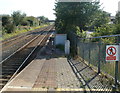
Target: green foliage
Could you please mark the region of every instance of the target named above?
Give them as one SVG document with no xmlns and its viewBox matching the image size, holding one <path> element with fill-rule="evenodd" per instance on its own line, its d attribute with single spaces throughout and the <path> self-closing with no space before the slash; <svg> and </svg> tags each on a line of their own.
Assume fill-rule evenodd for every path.
<svg viewBox="0 0 120 93">
<path fill-rule="evenodd" d="M 104 24 L 106 25 L 102 25 L 101 27 L 95 27 L 95 31 L 91 36 L 95 37 L 109 35 L 113 35 L 115 33 L 115 29 L 116 29 L 114 24 Z M 110 38 L 102 38 L 102 41 L 105 43 L 114 43 L 115 41 L 115 37 L 110 37 L 112 38 L 108 37 Z M 93 41 L 99 41 L 99 39 L 93 39 Z"/>
<path fill-rule="evenodd" d="M 115 20 L 115 24 L 104 24 L 98 27 L 96 26 L 95 28 L 95 32 L 91 35 L 94 37 L 108 35 L 113 35 L 120 34 L 120 12 L 118 12 L 117 14 L 116 12 Z M 116 38 L 114 37 L 111 37 L 107 38 L 102 38 L 102 41 L 105 43 L 115 43 L 116 42 Z M 95 42 L 100 40 L 98 39 L 93 39 L 94 42 L 95 40 Z M 104 22 L 102 19 L 101 17 L 101 22 Z"/>
<path fill-rule="evenodd" d="M 1 30 L 3 37 L 0 37 L 0 40 L 8 38 L 21 33 L 26 32 L 30 30 L 37 29 L 38 28 L 42 26 L 43 28 L 43 25 L 46 25 L 44 24 L 43 24 L 40 26 L 40 21 L 38 18 L 31 16 L 27 17 L 25 13 L 21 13 L 21 11 L 15 11 L 11 14 L 13 15 L 0 15 L 2 20 L 2 29 L 1 27 L 2 32 Z M 48 20 L 47 17 L 46 20 Z"/>
<path fill-rule="evenodd" d="M 2 15 L 2 26 L 6 26 L 6 25 L 11 23 L 10 16 L 8 15 Z"/>
<path fill-rule="evenodd" d="M 88 24 L 92 23 L 93 20 L 94 22 L 95 17 L 99 15 L 96 15 L 96 12 L 100 11 L 99 8 L 100 6 L 98 2 L 83 2 L 77 3 L 79 2 L 75 3 L 77 2 L 57 2 L 55 6 L 55 9 L 54 9 L 56 13 L 55 14 L 57 18 L 56 17 L 55 27 L 56 25 L 56 29 L 59 33 L 61 32 L 62 34 L 64 30 L 66 34 L 67 31 L 65 31 L 69 29 L 70 28 L 72 29 L 71 25 L 72 26 L 76 26 L 74 27 L 78 26 L 80 29 L 81 30 L 86 30 L 86 26 L 88 26 Z"/>
<path fill-rule="evenodd" d="M 80 37 L 82 38 L 86 38 L 87 35 L 85 31 L 83 29 L 81 32 L 78 30 L 76 30 L 76 34 Z"/>
<path fill-rule="evenodd" d="M 104 11 L 100 10 L 96 12 L 95 15 L 91 16 L 94 17 L 92 21 L 91 19 L 91 23 L 87 24 L 88 26 L 93 27 L 99 27 L 106 24 L 110 22 L 110 14 Z"/>
<path fill-rule="evenodd" d="M 40 24 L 46 24 L 49 19 L 43 16 L 38 16 L 40 17 L 36 17 L 40 20 Z"/>
<path fill-rule="evenodd" d="M 35 27 L 31 27 L 31 29 L 27 30 L 29 29 L 22 29 L 15 31 L 11 33 L 4 33 L 2 37 L 0 37 L 0 40 L 8 39 L 9 38 L 17 35 L 22 33 L 26 33 L 25 32 L 37 29 L 47 26 L 49 25 L 43 25 L 41 26 Z"/>
<path fill-rule="evenodd" d="M 112 33 L 116 34 L 120 34 L 120 24 L 116 24 L 115 27 L 115 31 Z"/>
<path fill-rule="evenodd" d="M 16 26 L 20 25 L 23 20 L 26 16 L 26 14 L 24 12 L 22 15 L 21 11 L 14 11 L 12 15 L 13 21 L 13 22 Z"/>
<path fill-rule="evenodd" d="M 101 36 L 108 35 L 112 35 L 115 28 L 114 25 L 105 24 L 105 25 L 100 26 L 102 27 L 95 27 L 95 33 L 93 33 L 93 37 L 94 35 L 97 36 Z"/>
<path fill-rule="evenodd" d="M 74 26 L 68 26 L 67 28 L 69 32 L 70 30 L 74 32 L 80 32 L 80 30 L 79 26 L 78 26 L 72 25 Z"/>
<path fill-rule="evenodd" d="M 36 18 L 32 16 L 28 16 L 30 17 L 26 17 L 25 21 L 27 21 L 27 23 L 31 26 L 39 26 L 40 24 L 39 25 L 39 20 Z"/>
<path fill-rule="evenodd" d="M 116 24 L 120 24 L 120 12 L 118 12 L 117 14 L 116 12 L 115 21 Z"/>
<path fill-rule="evenodd" d="M 22 26 L 29 26 L 30 24 L 30 22 L 24 19 L 21 23 Z"/>
<path fill-rule="evenodd" d="M 15 31 L 15 25 L 13 24 L 7 24 L 5 27 L 6 32 L 5 30 L 6 33 L 11 33 Z"/>
<path fill-rule="evenodd" d="M 5 32 L 8 33 L 12 33 L 15 29 L 15 25 L 13 24 L 12 19 L 9 15 L 3 15 L 2 18 L 2 26 L 3 32 L 1 33 L 5 34 Z"/>
<path fill-rule="evenodd" d="M 38 18 L 31 16 L 27 17 L 25 13 L 21 13 L 21 11 L 14 11 L 11 16 L 9 15 L 1 15 L 2 17 L 2 33 L 3 35 L 7 33 L 13 33 L 17 31 L 15 30 L 25 30 L 23 29 L 27 30 L 30 30 L 31 27 L 38 27 L 40 24 L 40 20 Z M 48 18 L 45 18 L 45 20 L 48 20 Z"/>
</svg>

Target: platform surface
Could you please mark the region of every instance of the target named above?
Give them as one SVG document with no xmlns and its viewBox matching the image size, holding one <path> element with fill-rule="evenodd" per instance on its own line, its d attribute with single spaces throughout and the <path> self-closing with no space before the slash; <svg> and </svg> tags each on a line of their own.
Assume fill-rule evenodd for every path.
<svg viewBox="0 0 120 93">
<path fill-rule="evenodd" d="M 61 57 L 56 58 L 48 56 L 44 57 L 42 56 L 38 53 L 37 57 L 24 69 L 11 81 L 5 86 L 3 90 L 6 91 L 62 91 L 66 90 L 71 91 L 71 90 L 75 91 L 79 91 L 83 89 L 80 89 L 80 83 L 73 72 L 68 62 L 67 63 L 67 58 Z"/>
</svg>

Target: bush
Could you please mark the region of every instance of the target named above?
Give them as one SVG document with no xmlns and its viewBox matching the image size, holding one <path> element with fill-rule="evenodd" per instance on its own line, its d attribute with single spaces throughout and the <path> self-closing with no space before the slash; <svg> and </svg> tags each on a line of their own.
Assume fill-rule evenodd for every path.
<svg viewBox="0 0 120 93">
<path fill-rule="evenodd" d="M 120 24 L 116 24 L 115 27 L 114 35 L 115 34 L 120 34 Z"/>
<path fill-rule="evenodd" d="M 27 21 L 22 21 L 21 24 L 23 26 L 29 26 L 31 24 Z"/>
<path fill-rule="evenodd" d="M 92 35 L 92 37 L 96 37 L 100 36 L 111 35 L 115 34 L 115 25 L 114 24 L 110 25 L 111 24 L 106 24 L 104 25 L 100 26 L 102 27 L 98 27 L 96 28 L 95 26 L 95 31 Z M 109 38 L 102 38 L 102 41 L 105 43 L 114 43 L 115 42 L 115 38 L 113 37 Z M 99 39 L 95 38 L 97 39 L 92 39 L 93 43 L 94 42 L 101 40 Z"/>
<path fill-rule="evenodd" d="M 11 33 L 15 31 L 15 25 L 13 24 L 7 24 L 5 27 L 6 33 Z"/>
</svg>

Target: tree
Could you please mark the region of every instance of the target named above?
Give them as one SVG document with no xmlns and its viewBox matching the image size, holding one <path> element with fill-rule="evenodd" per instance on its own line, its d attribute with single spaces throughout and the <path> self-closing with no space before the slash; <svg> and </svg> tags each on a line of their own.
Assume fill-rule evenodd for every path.
<svg viewBox="0 0 120 93">
<path fill-rule="evenodd" d="M 70 24 L 72 28 L 72 25 L 78 26 L 81 30 L 82 32 L 82 28 L 84 31 L 86 28 L 86 26 L 87 24 L 92 22 L 97 11 L 99 11 L 99 6 L 100 8 L 99 2 L 79 2 L 81 3 L 75 2 L 57 2 L 55 6 L 55 9 L 54 9 L 56 13 L 55 14 L 57 18 L 55 23 L 56 27 L 56 29 L 62 30 L 64 30 L 65 31 L 68 25 L 70 28 Z M 60 27 L 57 27 L 61 24 L 62 25 L 61 29 L 58 28 Z"/>
<path fill-rule="evenodd" d="M 26 17 L 26 20 L 29 22 L 30 26 L 38 26 L 39 24 L 39 20 L 36 18 L 32 16 L 28 16 L 30 17 Z"/>
<path fill-rule="evenodd" d="M 4 26 L 10 23 L 10 16 L 8 15 L 2 15 L 2 26 Z"/>
<path fill-rule="evenodd" d="M 2 24 L 3 34 L 5 33 L 3 32 L 9 33 L 13 32 L 15 29 L 15 27 L 13 23 L 12 18 L 8 15 L 2 15 Z"/>
<path fill-rule="evenodd" d="M 92 16 L 94 17 L 92 21 L 90 21 L 92 22 L 87 25 L 94 28 L 95 27 L 101 27 L 101 26 L 109 23 L 110 21 L 110 14 L 107 12 L 100 10 L 98 11 L 97 11 L 95 15 Z"/>
<path fill-rule="evenodd" d="M 114 34 L 120 34 L 120 12 L 117 12 L 115 18 L 115 29 Z"/>
<path fill-rule="evenodd" d="M 31 24 L 27 21 L 29 20 L 24 19 L 21 23 L 22 26 L 29 26 Z"/>
<path fill-rule="evenodd" d="M 17 26 L 21 24 L 23 20 L 26 16 L 26 14 L 24 12 L 23 14 L 19 11 L 14 11 L 12 15 L 13 19 L 13 23 Z"/>
<path fill-rule="evenodd" d="M 120 24 L 120 12 L 118 12 L 115 17 L 115 22 L 116 24 Z"/>
<path fill-rule="evenodd" d="M 88 29 L 88 27 L 93 27 L 93 29 L 96 25 L 98 27 L 104 24 L 108 23 L 109 19 L 109 13 L 106 12 L 101 10 L 100 7 L 99 2 L 78 2 L 80 3 L 76 2 L 57 2 L 55 6 L 55 14 L 57 18 L 56 19 L 55 24 L 57 31 L 65 31 L 65 33 L 67 32 L 68 28 L 76 26 L 77 28 L 77 25 L 80 29 L 80 31 Z"/>
<path fill-rule="evenodd" d="M 44 16 L 38 16 L 40 17 L 36 17 L 39 19 L 42 24 L 48 23 L 47 22 L 49 19 Z"/>
</svg>

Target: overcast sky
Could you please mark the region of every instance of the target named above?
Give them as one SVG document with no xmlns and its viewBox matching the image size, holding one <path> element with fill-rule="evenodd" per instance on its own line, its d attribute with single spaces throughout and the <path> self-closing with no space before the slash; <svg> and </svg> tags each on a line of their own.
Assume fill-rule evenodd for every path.
<svg viewBox="0 0 120 93">
<path fill-rule="evenodd" d="M 29 16 L 35 16 L 35 17 L 44 15 L 44 16 L 49 18 L 50 19 L 55 19 L 55 17 L 53 13 L 54 13 L 54 6 L 55 0 L 0 0 L 0 14 L 12 14 L 13 11 L 15 11 L 19 10 L 26 13 L 28 17 Z M 104 4 L 101 6 L 105 8 L 103 9 L 108 12 L 112 13 L 112 15 L 115 15 L 117 10 L 118 10 L 118 1 L 120 1 L 120 0 L 100 0 L 100 2 Z"/>
</svg>

